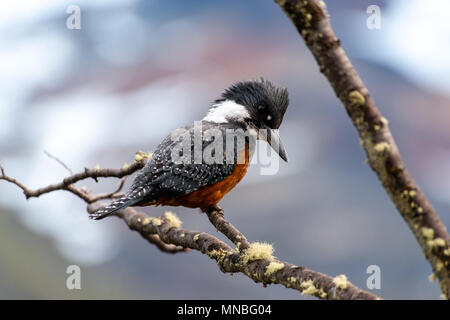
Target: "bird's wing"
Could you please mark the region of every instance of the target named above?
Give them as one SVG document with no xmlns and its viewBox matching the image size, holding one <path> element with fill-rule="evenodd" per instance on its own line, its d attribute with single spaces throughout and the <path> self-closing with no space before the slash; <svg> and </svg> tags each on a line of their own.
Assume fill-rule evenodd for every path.
<svg viewBox="0 0 450 320">
<path fill-rule="evenodd" d="M 128 192 L 121 198 L 114 201 L 106 207 L 90 215 L 94 219 L 101 219 L 118 210 L 128 206 L 145 204 L 163 198 L 176 198 L 177 196 L 189 194 L 202 187 L 220 182 L 233 172 L 237 161 L 226 161 L 226 150 L 222 151 L 221 160 L 214 163 L 206 162 L 203 156 L 196 160 L 195 139 L 195 126 L 189 126 L 173 132 L 160 143 L 147 164 L 138 174 Z M 201 147 L 203 151 L 207 146 L 214 142 L 215 138 L 206 138 L 202 134 Z M 226 141 L 225 131 L 228 127 L 222 125 L 217 129 L 223 131 L 221 136 L 223 149 L 225 149 Z M 211 128 L 212 124 L 205 123 L 202 127 L 203 132 Z M 238 155 L 238 143 L 234 148 L 234 155 Z"/>
<path fill-rule="evenodd" d="M 194 141 L 195 137 L 194 127 L 186 127 L 184 134 L 178 135 L 171 134 L 160 144 L 149 162 L 135 180 L 132 187 L 137 193 L 142 192 L 146 194 L 142 199 L 142 204 L 161 197 L 167 197 L 171 198 L 190 193 L 202 187 L 219 182 L 224 179 L 232 173 L 235 167 L 236 162 L 226 163 L 226 155 L 223 151 L 220 160 L 213 163 L 206 161 L 203 156 L 197 159 L 194 143 L 187 143 L 186 136 L 190 140 Z M 214 142 L 214 138 L 208 139 L 203 137 L 201 141 L 201 149 L 204 150 L 209 145 Z M 210 129 L 209 125 L 203 125 L 202 130 Z M 221 138 L 225 139 L 225 133 Z M 220 144 L 223 148 L 224 143 Z"/>
</svg>

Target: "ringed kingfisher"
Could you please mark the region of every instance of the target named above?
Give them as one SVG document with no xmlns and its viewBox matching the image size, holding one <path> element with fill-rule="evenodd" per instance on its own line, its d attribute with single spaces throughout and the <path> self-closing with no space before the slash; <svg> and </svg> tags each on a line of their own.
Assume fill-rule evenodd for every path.
<svg viewBox="0 0 450 320">
<path fill-rule="evenodd" d="M 199 208 L 204 212 L 216 207 L 220 200 L 241 181 L 246 173 L 253 153 L 256 140 L 266 140 L 282 159 L 287 162 L 287 155 L 279 137 L 278 131 L 289 103 L 289 99 L 287 89 L 274 86 L 271 82 L 262 78 L 258 80 L 237 82 L 224 91 L 219 99 L 215 100 L 206 116 L 200 122 L 200 152 L 206 152 L 215 157 L 215 161 L 206 161 L 204 156 L 198 161 L 192 161 L 195 157 L 196 139 L 196 125 L 188 126 L 174 131 L 160 143 L 150 159 L 136 177 L 130 188 L 123 197 L 115 200 L 105 207 L 98 210 L 90 215 L 91 219 L 99 220 L 121 209 L 131 206 L 165 205 Z M 226 139 L 229 132 L 244 132 L 244 143 L 240 144 Z M 212 139 L 210 134 L 205 134 L 211 130 L 217 133 L 222 133 L 222 137 Z M 232 157 L 228 157 L 229 147 L 232 143 Z M 183 157 L 191 161 L 181 161 L 174 158 Z M 214 141 L 219 147 L 209 148 Z M 220 148 L 228 149 L 222 153 Z"/>
</svg>

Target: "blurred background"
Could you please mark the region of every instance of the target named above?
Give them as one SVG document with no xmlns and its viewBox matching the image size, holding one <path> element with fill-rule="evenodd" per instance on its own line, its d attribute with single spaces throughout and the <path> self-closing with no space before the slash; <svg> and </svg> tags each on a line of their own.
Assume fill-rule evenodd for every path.
<svg viewBox="0 0 450 320">
<path fill-rule="evenodd" d="M 60 158 L 75 172 L 87 167 L 119 167 L 132 161 L 137 150 L 151 151 L 173 129 L 202 118 L 213 100 L 234 81 L 263 77 L 289 89 L 291 102 L 280 131 L 290 159 L 290 164 L 281 163 L 278 175 L 261 176 L 258 165 L 252 166 L 246 178 L 221 203 L 229 220 L 251 240 L 273 242 L 277 258 L 335 276 L 344 273 L 352 283 L 366 290 L 367 266 L 378 265 L 381 269 L 381 289 L 374 292 L 386 298 L 439 299 L 439 285 L 428 281 L 431 270 L 414 238 L 368 166 L 355 129 L 293 26 L 272 0 L 218 1 L 98 0 L 94 1 L 4 0 L 0 2 L 0 163 L 9 175 L 34 188 L 60 181 L 68 174 L 59 164 L 45 155 L 44 150 Z M 198 252 L 170 255 L 160 252 L 116 218 L 96 222 L 88 220 L 84 202 L 63 190 L 27 201 L 15 185 L 0 181 L 0 299 L 102 298 L 171 299 L 305 299 L 300 293 L 275 284 L 266 288 L 239 274 L 231 276 L 221 273 L 214 262 Z M 327 5 L 335 32 L 389 124 L 409 170 L 435 207 L 446 225 L 450 227 L 450 45 L 449 2 L 444 0 L 348 1 L 327 0 Z M 220 236 L 197 210 L 169 207 L 184 221 L 183 226 Z M 66 267 L 73 264 L 81 266 L 81 290 L 66 290 Z M 78 5 L 81 9 L 81 30 L 69 30 L 66 25 L 68 5 Z M 381 9 L 381 30 L 369 30 L 366 25 L 368 5 L 378 5 Z M 96 192 L 109 192 L 119 181 L 104 179 L 97 183 L 86 181 L 81 183 Z M 167 208 L 144 208 L 152 216 L 161 215 Z"/>
</svg>

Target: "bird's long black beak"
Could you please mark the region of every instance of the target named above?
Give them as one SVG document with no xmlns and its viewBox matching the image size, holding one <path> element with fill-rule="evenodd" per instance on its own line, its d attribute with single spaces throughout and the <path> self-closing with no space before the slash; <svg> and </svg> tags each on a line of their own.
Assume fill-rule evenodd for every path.
<svg viewBox="0 0 450 320">
<path fill-rule="evenodd" d="M 277 129 L 267 129 L 267 131 L 265 130 L 261 130 L 266 132 L 263 134 L 263 138 L 265 138 L 274 151 L 286 162 L 289 162 L 287 156 L 285 149 L 281 141 L 279 134 L 279 130 Z"/>
</svg>

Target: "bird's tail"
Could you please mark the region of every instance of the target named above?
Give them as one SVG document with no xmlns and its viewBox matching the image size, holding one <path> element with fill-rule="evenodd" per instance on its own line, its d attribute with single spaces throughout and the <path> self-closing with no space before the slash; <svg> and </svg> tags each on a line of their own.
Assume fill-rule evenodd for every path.
<svg viewBox="0 0 450 320">
<path fill-rule="evenodd" d="M 131 198 L 127 195 L 125 195 L 125 196 L 116 200 L 115 200 L 105 207 L 102 208 L 90 214 L 89 218 L 95 220 L 99 220 L 104 218 L 110 215 L 119 210 L 133 205 L 140 201 L 142 199 L 136 198 Z"/>
</svg>

